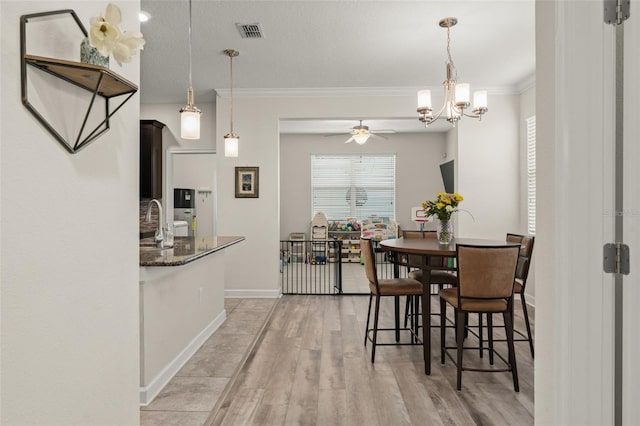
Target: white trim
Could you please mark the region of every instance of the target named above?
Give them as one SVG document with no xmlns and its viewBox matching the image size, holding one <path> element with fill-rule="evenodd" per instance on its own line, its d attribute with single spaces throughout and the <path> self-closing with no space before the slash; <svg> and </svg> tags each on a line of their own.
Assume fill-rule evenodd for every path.
<svg viewBox="0 0 640 426">
<path fill-rule="evenodd" d="M 343 88 L 339 87 L 317 88 L 264 88 L 242 89 L 234 89 L 234 98 L 265 98 L 298 97 L 312 98 L 325 97 L 366 97 L 370 96 L 391 97 L 409 96 L 415 97 L 418 90 L 429 89 L 439 93 L 442 91 L 442 86 L 431 86 L 429 87 L 359 87 Z M 489 95 L 516 95 L 521 93 L 517 87 L 513 86 L 496 86 L 494 87 L 483 87 L 482 90 L 487 90 Z M 215 89 L 216 95 L 222 98 L 230 99 L 230 90 L 225 88 Z"/>
<path fill-rule="evenodd" d="M 521 81 L 521 82 L 516 85 L 517 93 L 521 94 L 534 87 L 535 87 L 536 83 L 536 77 L 535 73 L 534 73 Z"/>
<path fill-rule="evenodd" d="M 181 369 L 206 341 L 222 324 L 226 318 L 226 310 L 224 310 L 193 339 L 146 387 L 140 387 L 139 393 L 141 406 L 147 406 L 160 392 L 177 373 Z"/>
<path fill-rule="evenodd" d="M 252 289 L 225 289 L 224 294 L 226 298 L 278 298 L 282 297 L 281 288 L 275 289 L 258 290 Z"/>
</svg>

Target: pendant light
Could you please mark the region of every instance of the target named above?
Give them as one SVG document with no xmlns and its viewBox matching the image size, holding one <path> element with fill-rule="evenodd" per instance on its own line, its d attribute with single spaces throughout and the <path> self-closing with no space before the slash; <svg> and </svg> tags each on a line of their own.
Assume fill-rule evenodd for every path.
<svg viewBox="0 0 640 426">
<path fill-rule="evenodd" d="M 184 139 L 191 139 L 193 140 L 200 139 L 200 120 L 201 110 L 194 105 L 194 97 L 192 85 L 192 4 L 191 0 L 189 0 L 189 81 L 189 87 L 187 93 L 187 105 L 180 110 L 181 118 L 181 137 Z"/>
<path fill-rule="evenodd" d="M 231 49 L 227 49 L 223 51 L 225 55 L 229 56 L 230 60 L 230 132 L 224 136 L 225 144 L 225 157 L 238 157 L 239 139 L 238 135 L 234 134 L 233 129 L 233 58 L 239 55 L 238 51 Z"/>
</svg>

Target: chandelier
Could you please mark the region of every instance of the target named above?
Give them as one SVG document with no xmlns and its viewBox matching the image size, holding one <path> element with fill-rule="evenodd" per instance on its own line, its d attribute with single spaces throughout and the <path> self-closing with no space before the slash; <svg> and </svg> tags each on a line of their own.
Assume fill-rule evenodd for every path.
<svg viewBox="0 0 640 426">
<path fill-rule="evenodd" d="M 418 106 L 417 111 L 419 115 L 419 120 L 427 126 L 440 118 L 444 118 L 455 127 L 456 123 L 464 116 L 481 119 L 482 115 L 488 111 L 487 104 L 487 91 L 475 91 L 473 97 L 473 106 L 472 113 L 466 112 L 470 105 L 470 86 L 466 83 L 457 83 L 457 72 L 451 56 L 450 43 L 450 28 L 457 24 L 457 18 L 453 17 L 448 17 L 439 21 L 439 26 L 447 29 L 447 48 L 446 79 L 443 83 L 444 89 L 444 103 L 440 109 L 434 114 L 431 101 L 431 90 L 420 90 L 418 93 Z"/>
</svg>

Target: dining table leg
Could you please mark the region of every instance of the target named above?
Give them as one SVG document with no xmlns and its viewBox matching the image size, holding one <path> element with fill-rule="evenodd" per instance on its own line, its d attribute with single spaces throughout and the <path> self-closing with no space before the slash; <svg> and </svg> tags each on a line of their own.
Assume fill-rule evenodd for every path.
<svg viewBox="0 0 640 426">
<path fill-rule="evenodd" d="M 422 281 L 423 285 L 422 302 L 422 318 L 423 340 L 425 371 L 425 375 L 430 375 L 431 371 L 431 315 L 430 292 L 431 278 L 430 269 L 423 269 L 423 274 Z"/>
<path fill-rule="evenodd" d="M 400 300 L 399 296 L 394 296 L 395 324 L 395 336 L 396 342 L 400 342 Z M 393 266 L 394 278 L 399 278 L 400 274 L 400 268 L 398 264 L 397 259 L 393 259 Z"/>
</svg>

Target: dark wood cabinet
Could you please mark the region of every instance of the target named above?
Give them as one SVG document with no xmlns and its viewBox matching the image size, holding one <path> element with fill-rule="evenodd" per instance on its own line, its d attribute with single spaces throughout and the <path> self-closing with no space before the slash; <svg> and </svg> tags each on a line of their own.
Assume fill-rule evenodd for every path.
<svg viewBox="0 0 640 426">
<path fill-rule="evenodd" d="M 162 138 L 162 131 L 166 125 L 156 120 L 140 120 L 140 198 L 162 198 L 162 161 L 163 157 Z"/>
</svg>

